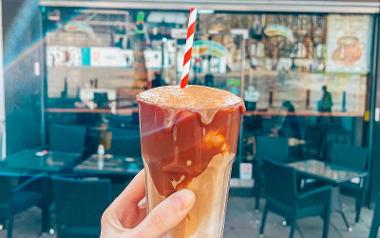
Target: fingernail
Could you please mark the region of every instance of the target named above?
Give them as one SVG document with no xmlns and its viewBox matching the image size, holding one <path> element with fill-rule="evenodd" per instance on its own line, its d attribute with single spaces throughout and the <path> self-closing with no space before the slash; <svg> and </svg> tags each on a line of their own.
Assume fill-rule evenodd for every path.
<svg viewBox="0 0 380 238">
<path fill-rule="evenodd" d="M 147 204 L 147 200 L 145 196 L 143 199 L 139 201 L 138 206 L 141 210 L 142 209 L 146 208 Z"/>
<path fill-rule="evenodd" d="M 178 204 L 179 209 L 184 210 L 188 209 L 191 205 L 192 206 L 195 201 L 195 195 L 191 190 L 187 189 L 183 189 L 173 194 L 172 197 L 173 201 Z"/>
</svg>

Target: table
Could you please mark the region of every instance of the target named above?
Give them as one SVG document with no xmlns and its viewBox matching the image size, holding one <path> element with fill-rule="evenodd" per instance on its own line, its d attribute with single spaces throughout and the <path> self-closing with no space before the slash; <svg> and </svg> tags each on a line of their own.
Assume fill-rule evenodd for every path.
<svg viewBox="0 0 380 238">
<path fill-rule="evenodd" d="M 352 230 L 348 222 L 345 214 L 342 207 L 342 203 L 340 197 L 339 185 L 343 183 L 351 181 L 352 179 L 365 177 L 369 174 L 365 171 L 357 171 L 350 168 L 335 165 L 311 159 L 303 161 L 289 163 L 288 166 L 294 168 L 297 172 L 306 176 L 307 177 L 312 178 L 323 181 L 332 185 L 333 186 L 331 200 L 331 207 L 333 211 L 340 213 L 347 227 L 348 231 Z"/>
<path fill-rule="evenodd" d="M 44 153 L 39 149 L 25 149 L 10 155 L 5 158 L 7 159 L 0 163 L 0 171 L 7 173 L 17 173 L 20 177 L 25 176 L 34 176 L 42 173 L 47 176 L 48 180 L 44 179 L 33 185 L 43 196 L 44 203 L 51 204 L 52 200 L 51 193 L 51 187 L 48 174 L 55 174 L 61 172 L 68 171 L 82 158 L 81 154 L 53 151 L 44 151 Z M 43 232 L 47 231 L 50 221 L 50 214 L 45 214 L 43 217 Z"/>
<path fill-rule="evenodd" d="M 141 162 L 141 158 L 133 158 L 120 155 L 113 155 L 109 158 L 106 156 L 102 156 L 94 154 L 75 167 L 73 171 L 76 173 L 84 174 L 99 175 L 110 175 L 131 176 L 135 176 L 143 167 Z"/>
<path fill-rule="evenodd" d="M 296 170 L 300 173 L 316 179 L 322 180 L 326 182 L 334 185 L 338 185 L 342 183 L 350 181 L 355 178 L 368 176 L 366 171 L 356 171 L 352 169 L 323 162 L 316 160 L 311 159 L 311 160 L 300 161 L 296 162 L 289 163 L 288 165 Z"/>
<path fill-rule="evenodd" d="M 61 172 L 74 166 L 76 162 L 78 162 L 81 157 L 81 154 L 55 151 L 49 151 L 44 155 L 40 156 L 36 154 L 41 150 L 33 149 L 25 149 L 13 154 L 9 155 L 3 163 L 3 168 L 11 170 L 26 171 L 41 171 L 49 173 Z"/>
</svg>

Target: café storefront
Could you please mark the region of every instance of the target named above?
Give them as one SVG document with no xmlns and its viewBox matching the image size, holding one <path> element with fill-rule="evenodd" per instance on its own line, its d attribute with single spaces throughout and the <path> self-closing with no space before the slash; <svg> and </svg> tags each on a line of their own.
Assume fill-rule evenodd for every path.
<svg viewBox="0 0 380 238">
<path fill-rule="evenodd" d="M 199 12 L 194 44 L 190 83 L 216 87 L 228 90 L 244 98 L 247 109 L 242 125 L 239 150 L 233 173 L 234 178 L 251 178 L 250 172 L 255 153 L 255 137 L 262 135 L 273 135 L 291 138 L 295 145 L 291 152 L 294 158 L 312 157 L 323 160 L 329 144 L 335 142 L 369 147 L 371 155 L 369 166 L 370 171 L 380 170 L 375 147 L 379 142 L 375 132 L 378 126 L 376 114 L 379 69 L 379 10 L 377 1 L 242 1 L 238 2 L 232 1 L 194 1 L 190 4 L 179 1 L 161 1 L 159 5 L 153 1 L 77 1 L 39 0 L 41 52 L 39 59 L 41 70 L 39 77 L 41 81 L 41 141 L 45 141 L 50 125 L 56 123 L 85 124 L 90 127 L 88 151 L 94 154 L 100 142 L 108 145 L 110 128 L 129 128 L 138 126 L 136 105 L 134 99 L 136 94 L 154 85 L 166 85 L 177 84 L 181 74 L 188 7 L 193 6 L 199 7 Z M 377 191 L 378 173 L 371 173 L 370 196 Z M 290 116 L 298 121 L 284 127 L 284 119 Z M 323 99 L 323 86 L 331 96 L 328 104 Z"/>
</svg>

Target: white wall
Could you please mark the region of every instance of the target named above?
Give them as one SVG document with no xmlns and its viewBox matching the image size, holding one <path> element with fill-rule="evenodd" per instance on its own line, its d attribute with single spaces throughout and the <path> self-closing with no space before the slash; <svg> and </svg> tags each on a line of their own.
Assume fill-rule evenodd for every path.
<svg viewBox="0 0 380 238">
<path fill-rule="evenodd" d="M 0 1 L 0 159 L 4 159 L 5 157 L 6 150 L 5 139 L 5 109 L 4 90 L 4 82 L 3 61 L 3 34 L 2 13 L 2 1 Z"/>
</svg>

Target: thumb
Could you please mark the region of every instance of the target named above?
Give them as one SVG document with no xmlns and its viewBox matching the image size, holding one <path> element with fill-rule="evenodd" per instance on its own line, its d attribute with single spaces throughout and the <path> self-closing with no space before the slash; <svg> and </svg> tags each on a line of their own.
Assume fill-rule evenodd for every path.
<svg viewBox="0 0 380 238">
<path fill-rule="evenodd" d="M 195 196 L 192 191 L 187 189 L 183 189 L 173 194 L 166 199 L 157 206 L 152 211 L 134 230 L 137 233 L 132 237 L 147 238 L 157 238 L 163 235 L 182 221 L 194 205 L 195 201 Z"/>
</svg>

